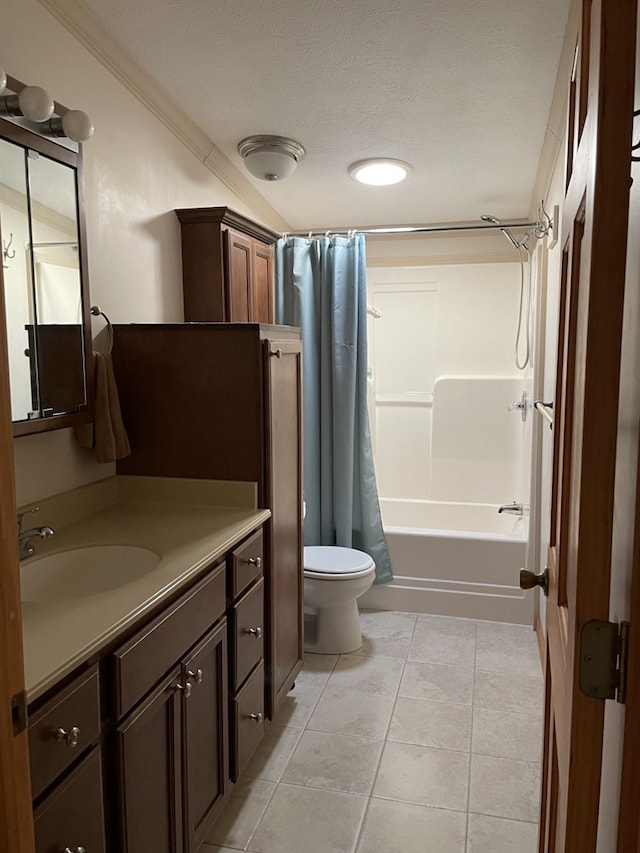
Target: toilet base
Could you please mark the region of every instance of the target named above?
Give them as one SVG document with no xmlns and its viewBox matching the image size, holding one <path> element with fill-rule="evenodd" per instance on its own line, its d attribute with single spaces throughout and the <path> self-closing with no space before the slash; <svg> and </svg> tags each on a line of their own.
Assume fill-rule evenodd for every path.
<svg viewBox="0 0 640 853">
<path fill-rule="evenodd" d="M 304 649 L 309 652 L 321 654 L 346 654 L 358 650 L 362 644 L 362 639 L 359 620 L 359 612 L 356 600 L 351 600 L 344 603 L 336 604 L 329 607 L 316 610 L 314 615 L 305 612 L 305 632 Z"/>
</svg>

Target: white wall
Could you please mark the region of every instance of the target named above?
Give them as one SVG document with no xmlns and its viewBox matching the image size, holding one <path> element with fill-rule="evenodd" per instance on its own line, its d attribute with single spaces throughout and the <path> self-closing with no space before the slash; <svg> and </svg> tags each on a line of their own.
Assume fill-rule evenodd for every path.
<svg viewBox="0 0 640 853">
<path fill-rule="evenodd" d="M 369 363 L 373 391 L 370 395 L 379 493 L 384 499 L 445 500 L 498 503 L 528 500 L 528 454 L 523 443 L 527 433 L 519 413 L 506 411 L 508 403 L 519 400 L 528 380 L 514 365 L 514 346 L 518 314 L 521 270 L 515 252 L 511 251 L 508 262 L 445 263 L 427 266 L 402 266 L 402 255 L 386 258 L 397 267 L 370 266 L 368 270 L 369 303 L 383 316 L 370 322 Z M 463 259 L 469 244 L 458 240 L 447 244 L 449 253 L 459 249 Z M 367 256 L 379 263 L 380 253 L 375 250 Z"/>
<path fill-rule="evenodd" d="M 173 211 L 174 207 L 227 205 L 256 219 L 256 215 L 224 185 L 90 53 L 35 0 L 3 0 L 0 51 L 5 72 L 26 83 L 43 85 L 60 104 L 88 111 L 95 123 L 95 135 L 84 147 L 86 213 L 91 300 L 101 306 L 113 322 L 180 321 L 182 317 L 181 268 L 179 224 Z M 15 441 L 15 455 L 18 504 L 25 503 L 112 474 L 115 466 L 95 464 L 90 451 L 78 449 L 68 431 L 20 438 Z M 102 320 L 95 320 L 94 333 L 103 328 Z"/>
</svg>

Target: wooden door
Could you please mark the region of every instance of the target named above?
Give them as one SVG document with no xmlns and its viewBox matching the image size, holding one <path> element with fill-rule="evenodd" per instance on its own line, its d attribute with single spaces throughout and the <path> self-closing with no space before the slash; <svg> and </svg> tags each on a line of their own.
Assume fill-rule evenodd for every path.
<svg viewBox="0 0 640 853">
<path fill-rule="evenodd" d="M 563 254 L 554 433 L 554 460 L 547 610 L 545 728 L 540 847 L 542 853 L 586 853 L 596 850 L 605 700 L 588 696 L 579 687 L 580 640 L 585 624 L 593 620 L 608 621 L 621 333 L 624 291 L 633 101 L 636 0 L 583 0 L 569 99 L 569 121 L 567 137 L 567 181 L 562 223 Z"/>
<path fill-rule="evenodd" d="M 248 237 L 230 229 L 224 232 L 225 240 L 225 319 L 229 322 L 248 322 L 250 318 L 251 292 L 251 266 L 252 244 L 250 237 Z"/>
<path fill-rule="evenodd" d="M 265 575 L 268 631 L 265 652 L 268 672 L 265 701 L 267 715 L 272 718 L 277 705 L 290 689 L 302 665 L 303 636 L 302 507 L 302 349 L 300 341 L 266 340 L 264 346 L 266 389 L 266 476 L 265 480 L 266 504 L 273 514 L 268 525 L 268 561 Z"/>
<path fill-rule="evenodd" d="M 27 731 L 25 726 L 16 725 L 17 709 L 14 697 L 19 697 L 24 687 L 21 605 L 19 587 L 18 557 L 16 543 L 16 502 L 14 476 L 13 444 L 9 387 L 9 372 L 6 341 L 6 322 L 2 270 L 0 264 L 0 472 L 0 599 L 0 849 L 20 853 L 32 853 L 34 846 Z"/>
<path fill-rule="evenodd" d="M 117 780 L 121 841 L 117 849 L 123 853 L 183 853 L 181 778 L 180 696 L 176 686 L 182 673 L 177 667 L 159 686 L 116 730 Z"/>
<path fill-rule="evenodd" d="M 223 619 L 198 645 L 182 665 L 182 684 L 190 683 L 190 693 L 183 693 L 183 755 L 185 852 L 194 853 L 198 850 L 213 819 L 223 804 L 229 784 L 228 736 L 227 641 L 227 622 Z"/>
</svg>

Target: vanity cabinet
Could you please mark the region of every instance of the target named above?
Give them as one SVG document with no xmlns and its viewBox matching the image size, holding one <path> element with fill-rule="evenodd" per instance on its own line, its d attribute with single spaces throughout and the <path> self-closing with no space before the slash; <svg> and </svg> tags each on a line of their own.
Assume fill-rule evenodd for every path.
<svg viewBox="0 0 640 853">
<path fill-rule="evenodd" d="M 225 207 L 175 210 L 181 224 L 182 245 L 184 321 L 212 321 L 273 323 L 273 246 L 280 235 Z"/>
<path fill-rule="evenodd" d="M 119 848 L 123 853 L 144 853 L 149 850 L 159 853 L 195 853 L 224 799 L 228 785 L 227 648 L 227 624 L 225 616 L 225 567 L 223 563 L 168 609 L 134 635 L 112 654 L 116 714 L 127 713 L 115 728 L 117 810 L 121 832 Z M 145 696 L 128 714 L 129 707 L 140 695 Z M 202 635 L 203 625 L 215 625 Z"/>
<path fill-rule="evenodd" d="M 53 853 L 68 850 L 106 851 L 105 826 L 103 803 L 101 750 L 99 742 L 101 728 L 97 669 L 94 665 L 59 690 L 43 705 L 34 712 L 29 722 L 29 735 L 32 793 L 37 804 L 34 812 L 35 844 L 36 853 Z"/>
<path fill-rule="evenodd" d="M 271 520 L 266 524 L 264 574 L 265 619 L 264 646 L 266 715 L 272 719 L 277 706 L 291 688 L 302 665 L 303 585 L 302 560 L 302 443 L 301 342 L 298 328 L 254 324 L 194 323 L 193 324 L 115 325 L 113 357 L 123 416 L 132 449 L 131 456 L 118 462 L 117 473 L 142 475 L 248 481 L 257 483 L 259 506 L 271 509 Z"/>
<path fill-rule="evenodd" d="M 265 690 L 263 658 L 264 654 L 264 627 L 265 607 L 262 568 L 264 560 L 263 531 L 259 531 L 233 551 L 229 559 L 228 573 L 230 638 L 229 671 L 230 709 L 230 778 L 234 783 L 264 735 Z"/>
</svg>

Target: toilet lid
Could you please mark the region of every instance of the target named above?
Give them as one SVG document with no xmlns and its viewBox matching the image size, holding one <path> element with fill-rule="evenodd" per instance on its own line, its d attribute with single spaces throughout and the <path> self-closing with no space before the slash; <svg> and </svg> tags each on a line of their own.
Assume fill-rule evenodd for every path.
<svg viewBox="0 0 640 853">
<path fill-rule="evenodd" d="M 355 549 L 338 546 L 305 546 L 304 551 L 304 571 L 320 574 L 342 575 L 346 574 L 363 573 L 376 566 L 369 554 Z"/>
</svg>

